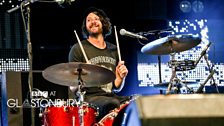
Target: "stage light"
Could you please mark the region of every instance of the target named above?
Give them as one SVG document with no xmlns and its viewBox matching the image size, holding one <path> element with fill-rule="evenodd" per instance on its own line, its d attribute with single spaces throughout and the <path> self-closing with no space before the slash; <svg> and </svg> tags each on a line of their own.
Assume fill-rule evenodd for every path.
<svg viewBox="0 0 224 126">
<path fill-rule="evenodd" d="M 192 8 L 195 13 L 202 12 L 204 10 L 204 6 L 203 2 L 202 2 L 198 0 L 194 1 L 192 4 Z"/>
<path fill-rule="evenodd" d="M 191 11 L 191 3 L 188 1 L 181 1 L 179 5 L 180 9 L 182 12 L 187 13 Z"/>
</svg>

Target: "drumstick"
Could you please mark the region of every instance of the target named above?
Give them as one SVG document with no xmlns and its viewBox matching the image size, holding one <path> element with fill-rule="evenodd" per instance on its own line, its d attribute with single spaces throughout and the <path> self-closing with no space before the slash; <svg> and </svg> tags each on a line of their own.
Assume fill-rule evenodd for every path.
<svg viewBox="0 0 224 126">
<path fill-rule="evenodd" d="M 118 39 L 117 33 L 116 26 L 114 26 L 115 31 L 115 35 L 117 47 L 117 49 L 119 61 L 121 61 L 121 57 L 119 44 Z"/>
<path fill-rule="evenodd" d="M 76 32 L 76 30 L 74 30 L 77 40 L 80 46 L 82 52 L 86 61 L 86 63 L 90 64 L 90 63 L 87 57 L 81 42 Z"/>
</svg>

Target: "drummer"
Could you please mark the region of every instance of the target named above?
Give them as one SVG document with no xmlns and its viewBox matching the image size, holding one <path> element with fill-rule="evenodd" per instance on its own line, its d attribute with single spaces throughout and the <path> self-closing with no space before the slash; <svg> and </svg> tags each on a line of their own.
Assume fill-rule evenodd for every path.
<svg viewBox="0 0 224 126">
<path fill-rule="evenodd" d="M 111 34 L 111 29 L 112 29 L 110 20 L 107 16 L 103 10 L 94 7 L 90 7 L 85 11 L 84 16 L 82 27 L 82 33 L 84 38 L 81 42 L 90 63 L 95 65 L 99 65 L 113 71 L 116 76 L 115 80 L 110 83 L 102 85 L 100 84 L 96 87 L 83 87 L 83 91 L 86 91 L 84 98 L 84 101 L 92 104 L 99 108 L 99 115 L 96 121 L 98 121 L 112 110 L 119 107 L 124 102 L 129 100 L 129 97 L 116 95 L 115 93 L 120 91 L 124 84 L 125 78 L 128 74 L 128 70 L 123 61 L 119 62 L 118 58 L 117 47 L 113 44 L 105 40 L 106 37 Z M 80 47 L 78 43 L 74 44 L 69 53 L 69 62 L 86 62 L 85 58 Z M 71 91 L 75 92 L 78 87 L 70 87 Z"/>
</svg>

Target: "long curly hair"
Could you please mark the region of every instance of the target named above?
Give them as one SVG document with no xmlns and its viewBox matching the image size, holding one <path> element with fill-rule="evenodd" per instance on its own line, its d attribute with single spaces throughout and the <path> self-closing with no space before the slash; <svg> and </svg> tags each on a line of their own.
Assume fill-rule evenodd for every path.
<svg viewBox="0 0 224 126">
<path fill-rule="evenodd" d="M 103 34 L 104 38 L 105 38 L 109 35 L 111 34 L 111 30 L 112 28 L 110 20 L 107 16 L 105 12 L 103 10 L 95 8 L 96 7 L 91 7 L 89 8 L 88 8 L 84 14 L 84 19 L 82 23 L 82 33 L 84 38 L 88 38 L 89 34 L 88 30 L 87 32 L 86 23 L 86 17 L 87 17 L 89 13 L 93 13 L 97 15 L 97 17 L 98 15 L 102 24 Z"/>
</svg>

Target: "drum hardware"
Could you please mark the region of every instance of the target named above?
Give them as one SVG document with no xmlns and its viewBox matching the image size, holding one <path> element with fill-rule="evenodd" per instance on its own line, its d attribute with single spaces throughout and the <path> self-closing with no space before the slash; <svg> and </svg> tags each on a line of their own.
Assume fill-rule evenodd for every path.
<svg viewBox="0 0 224 126">
<path fill-rule="evenodd" d="M 170 94 L 171 88 L 174 87 L 174 93 L 178 93 L 180 85 L 183 86 L 185 86 L 189 92 L 192 92 L 192 89 L 178 79 L 176 74 L 176 70 L 192 69 L 195 67 L 191 66 L 188 68 L 183 67 L 185 66 L 180 65 L 180 67 L 176 67 L 178 66 L 175 61 L 175 53 L 176 53 L 191 49 L 192 48 L 199 44 L 201 41 L 201 40 L 197 35 L 185 34 L 183 35 L 172 35 L 158 39 L 154 41 L 149 43 L 146 45 L 142 47 L 141 52 L 146 54 L 159 55 L 165 55 L 170 54 L 171 56 L 170 66 L 172 70 L 172 73 L 170 81 L 167 89 L 166 94 Z M 180 63 L 182 63 L 181 61 Z M 184 63 L 185 65 L 185 62 Z"/>
<path fill-rule="evenodd" d="M 176 70 L 176 66 L 175 64 L 171 64 L 172 66 L 171 65 L 172 73 L 171 78 L 167 89 L 166 94 L 170 94 L 172 87 L 173 89 L 175 94 L 179 93 L 180 91 L 180 87 L 186 87 L 188 93 L 189 92 L 195 92 L 190 88 L 188 87 L 186 83 L 184 83 L 179 79 L 177 77 Z M 170 54 L 171 56 L 171 61 L 175 61 L 175 53 Z"/>
<path fill-rule="evenodd" d="M 98 110 L 96 112 L 94 107 L 94 113 L 92 108 L 87 108 L 89 104 L 85 104 L 84 99 L 85 91 L 82 91 L 83 87 L 91 87 L 98 86 L 101 84 L 106 84 L 111 82 L 115 79 L 115 75 L 111 70 L 95 65 L 82 63 L 80 62 L 70 62 L 68 63 L 63 63 L 54 65 L 47 68 L 42 72 L 43 77 L 47 80 L 53 83 L 66 86 L 74 86 L 78 87 L 78 89 L 77 93 L 78 99 L 75 106 L 69 107 L 71 106 L 66 106 L 62 108 L 62 112 L 60 106 L 57 108 L 51 107 L 45 110 L 44 115 L 45 116 L 44 121 L 44 125 L 48 125 L 52 126 L 59 125 L 61 124 L 56 124 L 54 123 L 59 123 L 59 121 L 53 121 L 50 119 L 48 119 L 52 117 L 45 117 L 48 116 L 54 116 L 51 111 L 56 111 L 61 113 L 61 115 L 66 116 L 64 117 L 69 117 L 69 121 L 64 123 L 75 126 L 78 122 L 80 124 L 77 126 L 90 126 L 94 124 L 93 119 L 95 122 L 95 117 L 96 117 L 98 113 L 99 115 Z M 92 116 L 88 118 L 88 117 L 88 113 L 94 114 Z M 75 107 L 79 108 L 77 109 L 73 108 Z M 49 122 L 51 124 L 48 124 L 48 120 Z M 79 118 L 74 118 L 77 117 Z"/>
<path fill-rule="evenodd" d="M 195 93 L 203 93 L 203 89 L 205 85 L 208 81 L 211 77 L 212 79 L 213 74 L 214 76 L 215 70 L 212 70 L 212 71 L 203 84 L 201 84 Z"/>
<path fill-rule="evenodd" d="M 44 113 L 43 114 L 43 125 L 46 126 L 80 126 L 79 113 L 79 108 L 76 106 L 64 106 L 57 107 L 53 105 L 46 108 Z M 94 107 L 84 102 L 83 104 L 83 108 L 84 110 L 88 110 L 88 113 L 87 111 L 85 112 L 83 117 L 84 119 L 84 125 L 87 126 L 92 126 L 95 122 L 96 112 Z M 65 107 L 69 110 L 66 113 L 64 110 Z"/>
<path fill-rule="evenodd" d="M 179 86 L 179 88 L 181 88 L 185 87 L 185 85 L 192 86 L 192 85 L 196 85 L 199 83 L 192 81 L 181 81 L 184 85 L 181 85 L 177 83 L 174 85 L 174 89 L 175 88 Z M 154 84 L 154 86 L 153 87 L 157 89 L 162 90 L 162 91 L 167 90 L 167 88 L 170 82 L 163 82 L 165 83 Z M 187 90 L 189 91 L 193 91 L 191 92 L 186 92 L 189 93 L 194 93 L 193 90 L 193 88 L 188 87 L 191 88 Z"/>
<path fill-rule="evenodd" d="M 72 116 L 72 126 L 75 126 L 75 116 Z"/>
<path fill-rule="evenodd" d="M 158 39 L 147 44 L 141 48 L 141 52 L 146 54 L 159 55 L 165 55 L 173 53 L 177 53 L 188 50 L 194 47 L 200 43 L 201 41 L 201 39 L 196 35 L 186 34 L 182 34 L 184 35 L 172 35 Z"/>
<path fill-rule="evenodd" d="M 96 117 L 99 116 L 99 107 L 96 107 L 96 112 L 95 113 Z"/>
<path fill-rule="evenodd" d="M 110 70 L 106 68 L 96 65 L 89 64 L 78 62 L 71 62 L 67 63 L 62 63 L 51 66 L 45 69 L 42 73 L 43 77 L 47 80 L 53 83 L 65 86 L 74 86 L 78 87 L 80 82 L 79 83 L 80 80 L 75 78 L 78 78 L 79 74 L 81 74 L 83 81 L 84 79 L 83 87 L 95 87 L 100 85 L 105 84 L 112 82 L 115 78 L 115 74 Z M 81 72 L 79 73 L 78 69 L 81 69 Z"/>
<path fill-rule="evenodd" d="M 65 110 L 63 111 L 68 113 L 69 112 L 69 108 L 66 106 L 65 105 L 63 109 Z"/>
<path fill-rule="evenodd" d="M 160 39 L 161 38 L 161 34 L 164 33 L 171 33 L 172 31 L 171 32 L 172 28 L 167 28 L 169 29 L 157 30 L 149 31 L 145 33 L 140 33 L 141 36 L 141 34 L 148 35 L 153 35 L 157 38 L 155 39 Z M 159 83 L 162 83 L 162 80 L 161 75 L 162 77 L 161 72 L 161 55 L 158 55 L 157 60 L 158 58 L 158 62 L 159 76 Z M 138 40 L 140 43 L 141 44 L 143 45 L 140 41 Z"/>
<path fill-rule="evenodd" d="M 211 43 L 210 41 L 201 53 L 200 56 L 195 62 L 195 66 L 198 64 L 202 57 L 204 57 L 205 60 L 209 71 L 211 73 L 209 75 L 203 84 L 201 84 L 195 93 L 200 93 L 204 92 L 202 91 L 205 85 L 210 78 L 212 80 L 211 83 L 212 83 L 213 80 L 213 82 L 212 86 L 213 85 L 217 86 L 216 87 L 216 90 L 218 94 L 219 92 L 217 85 L 213 76 L 215 72 L 216 71 L 212 69 L 209 63 L 208 58 L 206 54 L 207 49 L 210 47 Z"/>
<path fill-rule="evenodd" d="M 84 84 L 82 78 L 81 79 L 82 71 L 83 71 L 82 68 L 78 68 L 77 70 L 78 74 L 78 92 L 77 93 L 79 98 L 78 101 L 78 107 L 79 109 L 78 110 L 80 122 L 80 126 L 84 126 L 84 111 L 83 106 L 84 108 L 83 104 L 84 106 L 83 102 L 84 104 L 84 99 L 85 91 L 82 91 L 82 88 Z"/>
<path fill-rule="evenodd" d="M 211 42 L 208 43 L 208 44 L 201 53 L 197 60 L 195 62 L 195 67 L 197 65 L 203 56 L 205 56 L 207 50 L 211 44 Z"/>
<path fill-rule="evenodd" d="M 219 89 L 218 88 L 217 83 L 216 83 L 214 78 L 213 75 L 214 74 L 213 71 L 215 72 L 215 70 L 212 70 L 212 68 L 210 66 L 207 55 L 204 55 L 204 58 L 205 60 L 210 73 L 212 81 L 211 80 L 211 84 L 215 86 L 216 88 L 216 92 L 219 93 Z M 213 80 L 213 84 L 212 82 Z M 212 74 L 212 75 L 211 76 L 211 74 Z M 209 77 L 209 76 L 208 75 L 208 77 Z"/>
<path fill-rule="evenodd" d="M 173 65 L 174 67 L 175 65 L 175 70 L 178 71 L 185 71 L 195 69 L 196 65 L 195 67 L 195 61 L 191 60 L 184 60 L 180 61 L 174 60 L 170 60 L 168 63 L 168 65 L 171 69 Z"/>
<path fill-rule="evenodd" d="M 39 118 L 43 118 L 44 112 L 47 110 L 43 107 L 40 107 L 39 110 L 39 115 L 38 113 Z"/>
<path fill-rule="evenodd" d="M 84 88 L 84 83 L 82 77 L 82 75 L 87 75 L 87 73 L 82 71 L 84 70 L 82 68 L 78 68 L 77 70 L 78 74 L 78 92 L 77 90 L 78 100 L 77 104 L 78 108 L 78 112 L 80 123 L 79 121 L 80 126 L 84 126 L 84 120 L 85 122 L 84 118 L 84 114 L 87 112 L 89 112 L 88 108 L 84 108 L 84 96 L 86 92 L 84 91 L 82 91 L 83 86 Z M 83 74 L 84 72 L 86 74 Z"/>
</svg>

